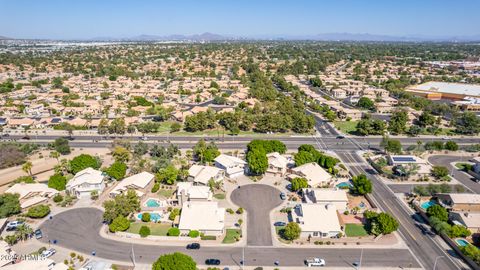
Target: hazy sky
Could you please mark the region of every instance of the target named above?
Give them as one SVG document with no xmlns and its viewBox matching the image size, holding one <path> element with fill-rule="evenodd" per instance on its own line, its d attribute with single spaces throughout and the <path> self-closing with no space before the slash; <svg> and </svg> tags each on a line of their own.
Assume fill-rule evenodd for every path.
<svg viewBox="0 0 480 270">
<path fill-rule="evenodd" d="M 389 35 L 427 35 L 431 36 L 480 35 L 480 0 L 331 0 L 327 1 L 315 0 L 135 0 L 0 0 L 0 35 L 16 38 L 65 38 L 126 37 L 144 34 L 160 35 L 177 34 L 194 34 L 206 32 L 237 36 L 292 35 L 308 35 L 338 32 L 382 34 Z"/>
</svg>

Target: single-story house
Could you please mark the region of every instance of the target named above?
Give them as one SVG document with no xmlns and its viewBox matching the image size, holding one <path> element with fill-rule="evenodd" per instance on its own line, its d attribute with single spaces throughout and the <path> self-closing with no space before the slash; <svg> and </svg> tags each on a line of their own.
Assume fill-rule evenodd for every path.
<svg viewBox="0 0 480 270">
<path fill-rule="evenodd" d="M 287 157 L 277 152 L 275 152 L 267 154 L 268 163 L 268 167 L 266 171 L 267 174 L 270 174 L 275 176 L 279 175 L 280 176 L 284 176 L 287 170 L 288 166 L 293 164 L 294 163 L 291 157 Z"/>
<path fill-rule="evenodd" d="M 312 163 L 307 163 L 297 167 L 290 169 L 291 174 L 287 178 L 291 179 L 299 177 L 306 178 L 310 187 L 316 187 L 320 185 L 325 185 L 330 183 L 332 179 L 332 175 L 331 175 L 326 171 L 316 162 L 310 162 Z"/>
<path fill-rule="evenodd" d="M 225 225 L 225 208 L 220 208 L 217 202 L 211 201 L 189 201 L 184 203 L 182 209 L 179 224 L 179 228 L 181 232 L 185 234 L 192 230 L 196 230 L 207 235 L 221 235 L 224 233 Z"/>
<path fill-rule="evenodd" d="M 92 192 L 97 190 L 98 194 L 102 193 L 105 187 L 105 177 L 102 172 L 89 167 L 77 173 L 71 180 L 67 182 L 66 189 L 71 194 L 79 198 L 85 198 L 90 197 Z"/>
<path fill-rule="evenodd" d="M 233 156 L 222 154 L 220 155 L 214 159 L 215 163 L 215 166 L 221 169 L 225 170 L 227 177 L 234 178 L 243 175 L 245 170 L 245 167 L 247 163 L 243 160 Z"/>
<path fill-rule="evenodd" d="M 19 199 L 22 210 L 29 207 L 46 201 L 50 198 L 59 193 L 57 190 L 50 188 L 45 184 L 37 183 L 29 183 L 31 184 L 23 183 L 17 183 L 5 191 L 6 193 L 19 194 Z"/>
<path fill-rule="evenodd" d="M 223 169 L 215 168 L 217 167 L 198 165 L 194 165 L 188 170 L 189 174 L 188 179 L 189 181 L 193 181 L 195 183 L 199 183 L 204 185 L 208 185 L 208 182 L 212 179 L 216 182 L 222 181 L 223 180 L 225 175 L 225 171 Z"/>
<path fill-rule="evenodd" d="M 336 237 L 339 233 L 343 233 L 343 231 L 335 205 L 331 204 L 307 204 L 299 204 L 292 210 L 292 218 L 294 222 L 298 223 L 301 229 L 301 238 L 329 238 Z"/>
<path fill-rule="evenodd" d="M 139 197 L 142 197 L 144 194 L 144 192 L 153 182 L 155 176 L 153 174 L 146 172 L 142 172 L 137 174 L 130 176 L 120 181 L 115 188 L 114 187 L 110 193 L 110 196 L 115 196 L 121 194 L 125 192 L 129 189 L 134 189 Z"/>
<path fill-rule="evenodd" d="M 462 193 L 441 193 L 437 194 L 434 194 L 440 204 L 444 207 L 453 211 L 466 212 L 472 211 L 476 211 L 480 212 L 480 194 Z"/>
<path fill-rule="evenodd" d="M 480 212 L 455 212 L 455 211 L 449 213 L 450 221 L 451 219 L 453 223 L 458 225 L 462 225 L 469 229 L 472 233 L 479 233 L 480 231 Z"/>
<path fill-rule="evenodd" d="M 184 205 L 183 204 L 188 201 L 212 201 L 213 194 L 208 186 L 204 186 L 194 185 L 193 182 L 178 182 L 176 191 L 177 195 L 177 199 L 180 205 Z"/>
<path fill-rule="evenodd" d="M 37 258 L 29 259 L 20 261 L 20 262 L 2 267 L 2 270 L 67 270 L 70 268 L 62 262 L 58 263 L 57 263 L 53 260 L 49 258 L 43 258 L 39 257 Z"/>
<path fill-rule="evenodd" d="M 302 189 L 303 201 L 306 203 L 330 204 L 335 205 L 336 209 L 341 212 L 348 210 L 348 202 L 347 191 L 344 189 L 338 189 L 334 188 L 330 189 L 322 189 L 316 188 L 314 189 L 308 188 Z"/>
</svg>

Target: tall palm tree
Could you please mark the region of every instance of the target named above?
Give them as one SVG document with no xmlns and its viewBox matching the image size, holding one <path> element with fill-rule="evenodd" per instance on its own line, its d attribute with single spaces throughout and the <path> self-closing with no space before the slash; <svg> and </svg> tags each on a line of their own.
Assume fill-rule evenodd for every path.
<svg viewBox="0 0 480 270">
<path fill-rule="evenodd" d="M 57 161 L 58 164 L 59 162 L 60 153 L 56 151 L 51 151 L 49 155 L 50 158 L 55 158 Z"/>
<path fill-rule="evenodd" d="M 16 234 L 18 235 L 19 239 L 23 241 L 23 240 L 27 240 L 29 236 L 33 233 L 33 229 L 29 226 L 25 224 L 18 226 Z"/>
<path fill-rule="evenodd" d="M 28 174 L 30 175 L 28 176 L 32 176 L 32 169 L 33 165 L 32 162 L 28 161 L 27 162 L 23 164 L 22 169 L 22 170 Z"/>
</svg>

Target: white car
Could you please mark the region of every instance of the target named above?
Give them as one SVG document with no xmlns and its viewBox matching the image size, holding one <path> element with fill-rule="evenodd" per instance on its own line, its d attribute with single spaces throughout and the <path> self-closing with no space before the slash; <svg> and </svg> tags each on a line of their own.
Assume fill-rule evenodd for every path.
<svg viewBox="0 0 480 270">
<path fill-rule="evenodd" d="M 318 258 L 313 258 L 309 259 L 306 259 L 305 261 L 305 265 L 308 267 L 322 267 L 326 265 L 326 263 L 324 259 Z"/>
<path fill-rule="evenodd" d="M 50 257 L 56 253 L 56 250 L 52 248 L 47 250 L 46 250 L 42 252 L 42 256 L 46 258 Z"/>
</svg>

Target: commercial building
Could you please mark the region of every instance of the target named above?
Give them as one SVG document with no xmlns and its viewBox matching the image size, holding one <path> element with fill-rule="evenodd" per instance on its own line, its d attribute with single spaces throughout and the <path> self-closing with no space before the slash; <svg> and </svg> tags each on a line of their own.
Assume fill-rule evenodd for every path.
<svg viewBox="0 0 480 270">
<path fill-rule="evenodd" d="M 423 84 L 412 86 L 405 90 L 419 96 L 425 97 L 432 100 L 448 99 L 451 100 L 462 100 L 466 97 L 475 97 L 480 98 L 480 85 L 476 84 L 450 83 L 446 82 L 428 82 Z"/>
</svg>

